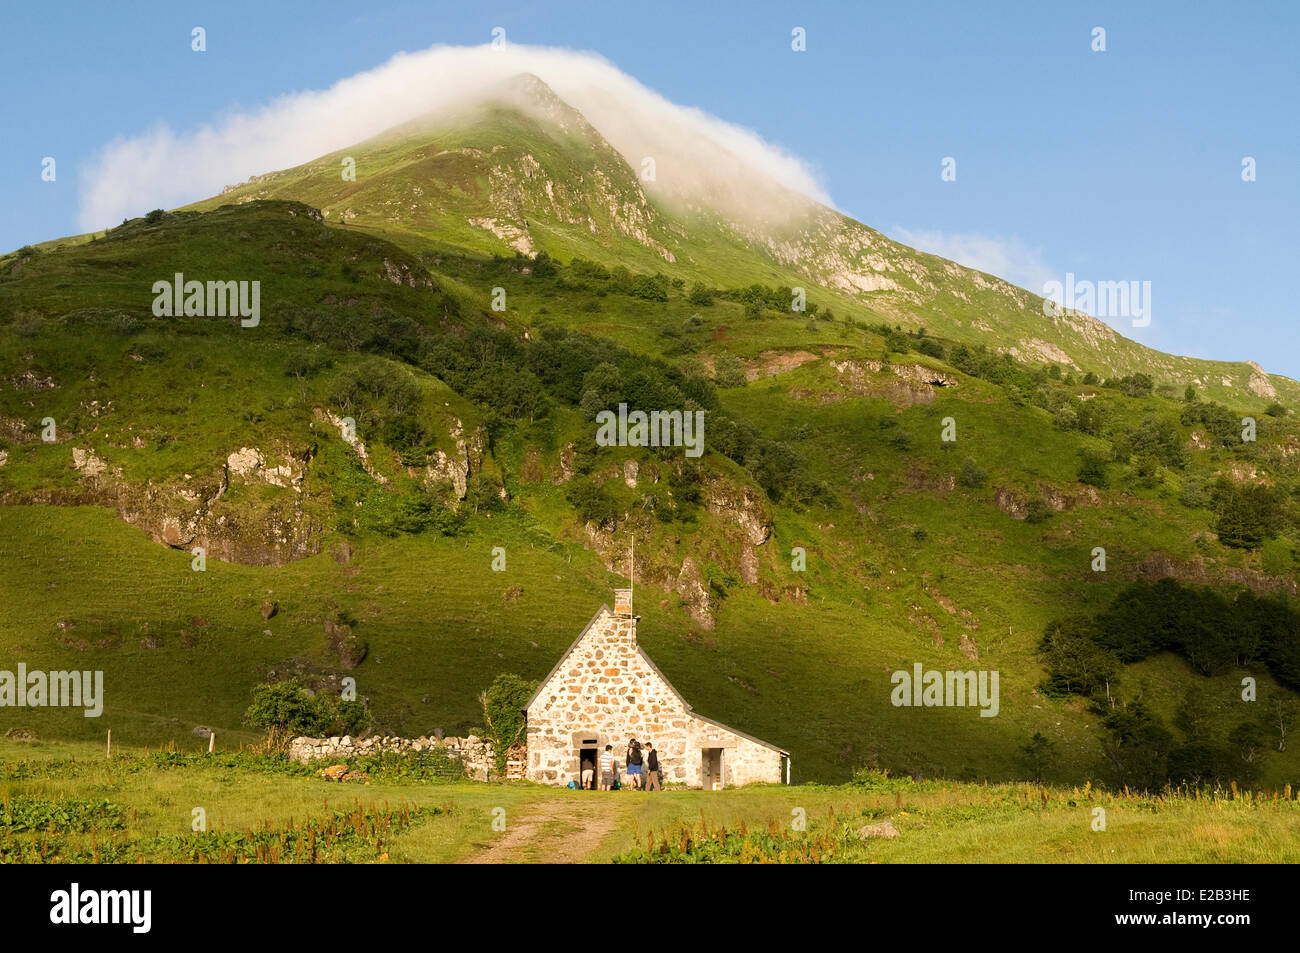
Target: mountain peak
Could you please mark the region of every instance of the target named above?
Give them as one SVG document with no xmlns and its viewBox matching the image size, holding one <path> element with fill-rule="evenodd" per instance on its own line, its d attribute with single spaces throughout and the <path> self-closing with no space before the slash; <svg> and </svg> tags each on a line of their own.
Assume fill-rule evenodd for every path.
<svg viewBox="0 0 1300 953">
<path fill-rule="evenodd" d="M 512 76 L 486 91 L 481 100 L 482 104 L 501 106 L 516 110 L 528 116 L 551 123 L 567 134 L 578 134 L 591 141 L 597 141 L 606 148 L 612 148 L 581 112 L 562 99 L 548 84 L 531 72 L 523 72 Z"/>
</svg>

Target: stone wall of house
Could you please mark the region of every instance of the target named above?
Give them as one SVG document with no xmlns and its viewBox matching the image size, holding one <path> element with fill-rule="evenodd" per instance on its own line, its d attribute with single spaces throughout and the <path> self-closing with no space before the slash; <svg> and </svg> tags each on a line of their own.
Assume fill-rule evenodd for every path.
<svg viewBox="0 0 1300 953">
<path fill-rule="evenodd" d="M 495 772 L 494 747 L 490 741 L 471 735 L 465 738 L 438 738 L 423 736 L 413 739 L 384 736 L 356 739 L 347 736 L 324 738 L 296 737 L 289 744 L 288 754 L 291 759 L 305 763 L 315 760 L 370 756 L 390 752 L 424 751 L 438 746 L 450 757 L 460 761 L 469 779 L 484 781 Z"/>
<path fill-rule="evenodd" d="M 781 753 L 697 716 L 638 648 L 629 592 L 617 591 L 614 611 L 604 606 L 558 669 L 542 687 L 527 712 L 527 778 L 537 782 L 563 785 L 580 779 L 580 750 L 586 740 L 595 739 L 598 752 L 612 744 L 621 779 L 628 740 L 653 741 L 660 757 L 662 781 L 694 787 L 705 786 L 702 750 L 722 748 L 722 781 L 727 787 L 758 781 L 781 782 Z"/>
<path fill-rule="evenodd" d="M 695 754 L 691 765 L 692 779 L 687 782 L 692 787 L 709 787 L 709 779 L 703 777 L 701 752 L 705 749 L 721 749 L 721 779 L 724 787 L 731 787 L 759 781 L 778 783 L 784 781 L 783 757 L 780 752 L 692 714 L 691 749 Z"/>
</svg>

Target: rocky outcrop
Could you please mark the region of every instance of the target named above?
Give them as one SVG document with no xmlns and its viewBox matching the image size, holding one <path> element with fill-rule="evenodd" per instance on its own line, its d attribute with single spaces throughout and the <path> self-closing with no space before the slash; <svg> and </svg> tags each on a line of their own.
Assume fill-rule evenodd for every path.
<svg viewBox="0 0 1300 953">
<path fill-rule="evenodd" d="M 1024 495 L 1015 490 L 1008 488 L 999 488 L 995 491 L 994 500 L 999 509 L 1014 519 L 1023 520 L 1027 515 L 1027 501 Z"/>
<path fill-rule="evenodd" d="M 389 480 L 375 469 L 369 457 L 366 446 L 363 441 L 355 437 L 349 443 L 357 454 L 363 468 L 370 477 L 382 485 L 387 485 Z M 329 422 L 340 435 L 344 432 L 344 419 L 330 411 L 317 407 L 312 410 L 315 419 Z"/>
<path fill-rule="evenodd" d="M 938 388 L 959 386 L 959 380 L 951 374 L 919 364 L 896 364 L 873 360 L 831 361 L 831 366 L 836 372 L 839 385 L 850 395 L 881 397 L 899 406 L 931 403 Z M 840 399 L 833 394 L 822 395 L 823 401 Z"/>
<path fill-rule="evenodd" d="M 353 670 L 364 660 L 368 651 L 368 644 L 356 635 L 351 625 L 327 619 L 323 623 L 324 630 L 329 639 L 331 649 L 335 655 L 341 668 L 345 670 Z"/>
<path fill-rule="evenodd" d="M 712 630 L 714 626 L 711 600 L 701 572 L 691 557 L 687 556 L 683 562 L 674 587 L 689 615 L 706 630 Z"/>
<path fill-rule="evenodd" d="M 1051 484 L 1043 483 L 1038 486 L 1039 497 L 1052 511 L 1059 512 L 1071 510 L 1080 505 L 1099 505 L 1101 501 L 1100 493 L 1094 487 L 1082 485 L 1076 490 L 1068 491 Z M 1019 490 L 1003 487 L 995 491 L 994 502 L 1003 512 L 1014 519 L 1021 520 L 1027 518 L 1029 498 Z"/>
<path fill-rule="evenodd" d="M 301 466 L 294 466 L 292 459 L 280 465 L 267 467 L 265 455 L 257 448 L 242 447 L 227 457 L 226 466 L 228 476 L 233 475 L 248 483 L 259 482 L 290 489 L 300 493 L 305 471 Z M 308 459 L 314 454 L 314 450 L 309 452 Z"/>
<path fill-rule="evenodd" d="M 284 463 L 267 467 L 267 455 L 255 448 L 240 448 L 206 474 L 184 474 L 182 478 L 159 483 L 132 484 L 123 479 L 122 470 L 95 450 L 77 447 L 71 450 L 72 465 L 80 478 L 76 487 L 5 494 L 4 501 L 53 505 L 93 505 L 111 508 L 121 520 L 146 532 L 155 542 L 189 551 L 201 547 L 209 558 L 255 565 L 276 565 L 315 554 L 322 526 L 303 510 L 301 494 L 241 501 L 238 506 L 223 501 L 232 471 L 239 482 L 273 485 L 297 491 L 314 452 L 314 446 L 297 453 L 284 451 Z"/>
<path fill-rule="evenodd" d="M 73 448 L 72 453 L 73 465 L 80 475 L 94 480 L 102 476 L 108 469 L 106 462 L 96 455 L 95 451 L 78 448 Z"/>
<path fill-rule="evenodd" d="M 748 362 L 745 373 L 747 380 L 754 381 L 764 377 L 774 376 L 794 369 L 810 362 L 820 360 L 820 355 L 803 350 L 784 351 L 768 350 L 758 355 L 755 360 Z"/>
<path fill-rule="evenodd" d="M 393 262 L 385 258 L 383 262 L 384 272 L 384 278 L 392 283 L 411 287 L 429 289 L 433 288 L 433 282 L 426 272 L 421 269 L 419 274 L 407 264 Z"/>
<path fill-rule="evenodd" d="M 552 479 L 553 484 L 560 485 L 569 481 L 575 473 L 575 446 L 572 442 L 560 450 L 558 465 L 558 471 Z"/>
<path fill-rule="evenodd" d="M 1293 577 L 1284 575 L 1270 575 L 1258 570 L 1244 567 L 1216 566 L 1197 555 L 1183 561 L 1162 552 L 1148 555 L 1135 565 L 1119 568 L 1124 578 L 1154 581 L 1164 578 L 1171 578 L 1181 582 L 1199 585 L 1241 585 L 1261 595 L 1298 594 L 1297 582 Z"/>
<path fill-rule="evenodd" d="M 440 449 L 433 452 L 431 461 L 425 468 L 425 481 L 450 483 L 454 489 L 457 499 L 463 500 L 466 496 L 469 476 L 482 465 L 487 443 L 486 431 L 481 426 L 466 438 L 464 423 L 457 418 L 450 430 L 450 435 L 455 447 L 455 452 L 450 454 Z"/>
<path fill-rule="evenodd" d="M 1252 370 L 1246 386 L 1249 390 L 1259 396 L 1270 399 L 1276 399 L 1277 392 L 1268 375 L 1259 364 L 1253 361 L 1246 361 L 1247 366 Z"/>
<path fill-rule="evenodd" d="M 751 546 L 761 545 L 770 537 L 772 527 L 770 513 L 766 500 L 758 490 L 747 486 L 737 486 L 724 478 L 716 477 L 708 480 L 705 488 L 706 498 L 706 508 L 709 513 L 740 528 L 744 542 Z"/>
</svg>

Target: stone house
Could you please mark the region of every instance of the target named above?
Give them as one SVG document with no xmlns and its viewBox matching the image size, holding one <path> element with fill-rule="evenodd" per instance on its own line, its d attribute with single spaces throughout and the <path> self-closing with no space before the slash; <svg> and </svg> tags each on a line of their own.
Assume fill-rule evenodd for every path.
<svg viewBox="0 0 1300 953">
<path fill-rule="evenodd" d="M 636 618 L 632 613 L 632 589 L 615 590 L 614 610 L 603 605 L 526 704 L 527 779 L 565 786 L 571 780 L 579 783 L 583 765 L 594 762 L 607 743 L 612 745 L 622 780 L 626 748 L 630 738 L 653 741 L 659 754 L 663 783 L 677 783 L 696 788 L 722 788 L 757 782 L 788 782 L 789 752 L 695 713 L 636 643 Z"/>
</svg>

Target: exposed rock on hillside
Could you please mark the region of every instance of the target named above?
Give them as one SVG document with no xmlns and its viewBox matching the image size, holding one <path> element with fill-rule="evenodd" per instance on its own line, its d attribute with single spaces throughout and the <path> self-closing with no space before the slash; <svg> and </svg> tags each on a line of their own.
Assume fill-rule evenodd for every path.
<svg viewBox="0 0 1300 953">
<path fill-rule="evenodd" d="M 706 630 L 712 630 L 714 626 L 711 600 L 702 575 L 693 559 L 687 555 L 683 562 L 674 587 L 689 615 Z"/>
</svg>

